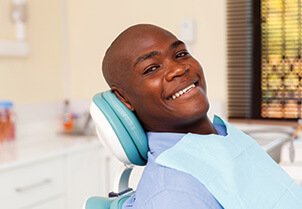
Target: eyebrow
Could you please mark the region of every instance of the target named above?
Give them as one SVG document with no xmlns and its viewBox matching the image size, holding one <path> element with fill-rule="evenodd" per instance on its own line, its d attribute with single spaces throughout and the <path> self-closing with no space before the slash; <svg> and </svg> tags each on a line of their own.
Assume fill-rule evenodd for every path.
<svg viewBox="0 0 302 209">
<path fill-rule="evenodd" d="M 148 53 L 141 56 L 137 58 L 135 63 L 134 66 L 134 68 L 137 64 L 142 62 L 155 56 L 160 54 L 160 52 L 158 51 L 152 51 Z M 179 40 L 178 40 L 174 42 L 169 46 L 170 51 L 171 50 L 176 48 L 180 45 L 184 45 L 184 42 L 183 42 Z"/>
<path fill-rule="evenodd" d="M 185 45 L 184 42 L 183 42 L 179 40 L 176 41 L 170 45 L 169 49 L 172 50 L 170 49 L 175 49 L 176 48 L 180 45 Z"/>
<path fill-rule="evenodd" d="M 148 53 L 137 58 L 137 59 L 134 65 L 135 66 L 139 63 L 151 58 L 155 56 L 160 54 L 160 52 L 158 51 L 152 51 Z"/>
</svg>

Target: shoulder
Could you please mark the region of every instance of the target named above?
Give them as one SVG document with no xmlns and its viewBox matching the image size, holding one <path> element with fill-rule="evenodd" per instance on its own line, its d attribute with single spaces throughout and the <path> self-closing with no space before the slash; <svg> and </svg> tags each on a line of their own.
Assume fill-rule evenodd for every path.
<svg viewBox="0 0 302 209">
<path fill-rule="evenodd" d="M 217 201 L 201 182 L 189 174 L 173 169 L 162 166 L 158 164 L 151 160 L 148 163 L 144 171 L 139 184 L 136 191 L 135 200 L 135 204 L 140 206 L 134 208 L 158 208 L 160 205 L 160 208 L 184 208 L 185 205 L 190 205 L 189 209 L 190 208 L 196 208 L 195 205 L 199 205 L 198 209 L 199 208 L 215 208 L 212 203 L 216 203 L 218 205 Z M 205 207 L 200 207 L 200 205 L 204 205 Z M 211 205 L 211 207 L 207 207 L 205 206 Z"/>
<path fill-rule="evenodd" d="M 204 185 L 198 180 L 190 174 L 160 165 L 154 161 L 150 160 L 147 165 L 142 175 L 140 182 L 138 186 L 138 190 L 142 189 L 148 189 L 151 194 L 153 190 L 156 193 L 163 190 L 177 190 L 186 191 L 189 193 L 202 194 L 208 191 Z"/>
<path fill-rule="evenodd" d="M 192 194 L 190 191 L 189 193 L 186 191 L 165 189 L 155 195 L 144 202 L 144 204 L 142 208 L 155 209 L 159 208 L 172 209 L 184 209 L 182 208 L 193 209 L 199 208 L 206 209 L 221 209 L 221 208 L 217 202 L 218 201 L 213 202 L 202 196 L 198 196 L 197 194 Z"/>
</svg>

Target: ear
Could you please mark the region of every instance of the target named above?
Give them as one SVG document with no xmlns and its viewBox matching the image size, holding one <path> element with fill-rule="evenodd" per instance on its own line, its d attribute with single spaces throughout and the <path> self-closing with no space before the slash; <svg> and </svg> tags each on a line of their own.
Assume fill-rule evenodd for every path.
<svg viewBox="0 0 302 209">
<path fill-rule="evenodd" d="M 135 109 L 134 108 L 126 97 L 124 97 L 122 93 L 118 89 L 114 88 L 113 89 L 112 87 L 111 92 L 115 94 L 118 99 L 131 111 L 134 112 Z"/>
</svg>

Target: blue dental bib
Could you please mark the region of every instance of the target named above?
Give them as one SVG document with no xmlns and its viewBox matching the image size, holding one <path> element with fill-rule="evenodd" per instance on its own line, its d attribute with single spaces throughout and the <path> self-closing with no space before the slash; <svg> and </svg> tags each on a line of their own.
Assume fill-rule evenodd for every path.
<svg viewBox="0 0 302 209">
<path fill-rule="evenodd" d="M 260 146 L 257 142 L 250 137 L 221 119 L 215 115 L 214 123 L 219 124 L 225 124 L 227 131 L 227 136 L 213 135 L 215 134 L 207 135 L 187 134 L 173 147 L 161 153 L 155 161 L 164 166 L 179 170 L 192 175 L 205 185 L 225 209 L 302 209 L 302 190 L 275 161 L 273 161 L 270 157 Z"/>
</svg>

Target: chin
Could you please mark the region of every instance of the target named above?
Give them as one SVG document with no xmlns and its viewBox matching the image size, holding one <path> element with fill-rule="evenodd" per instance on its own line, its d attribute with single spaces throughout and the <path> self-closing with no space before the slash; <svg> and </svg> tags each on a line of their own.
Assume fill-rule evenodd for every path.
<svg viewBox="0 0 302 209">
<path fill-rule="evenodd" d="M 201 118 L 207 117 L 207 115 L 209 108 L 209 103 L 198 103 L 194 105 L 189 105 L 184 108 L 183 111 L 176 113 L 179 117 L 179 119 L 186 119 L 190 120 L 203 119 Z"/>
</svg>

